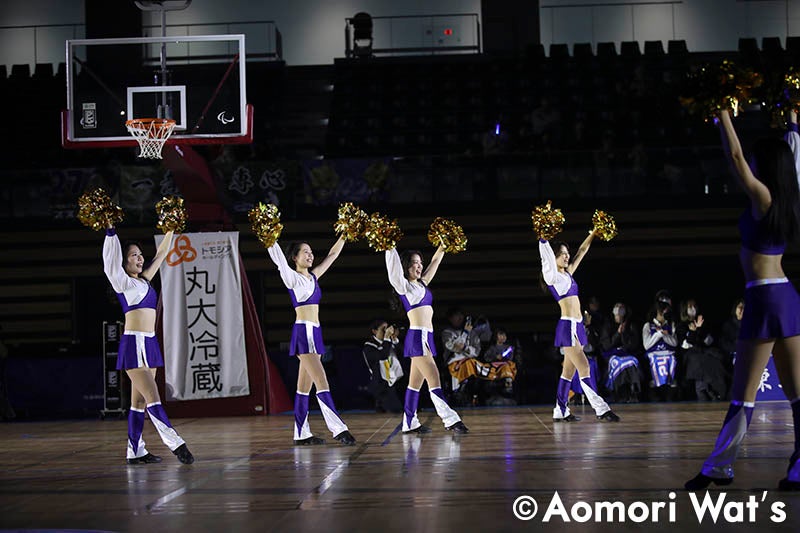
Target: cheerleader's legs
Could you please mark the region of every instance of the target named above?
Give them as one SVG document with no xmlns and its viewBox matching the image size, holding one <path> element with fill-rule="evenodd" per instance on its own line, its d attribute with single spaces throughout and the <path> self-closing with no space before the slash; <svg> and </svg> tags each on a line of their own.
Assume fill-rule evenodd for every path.
<svg viewBox="0 0 800 533">
<path fill-rule="evenodd" d="M 312 384 L 316 387 L 316 396 L 325 421 L 328 428 L 336 439 L 345 444 L 354 444 L 355 440 L 349 433 L 347 426 L 341 418 L 334 404 L 326 374 L 319 354 L 301 354 L 297 356 L 300 362 L 298 377 L 298 386 L 295 401 L 295 441 L 302 441 L 313 437 L 308 425 L 308 398 Z"/>
<path fill-rule="evenodd" d="M 147 403 L 143 394 L 132 382 L 130 394 L 130 408 L 128 416 L 128 440 L 126 457 L 128 461 L 133 463 L 144 462 L 160 462 L 160 457 L 154 456 L 147 451 L 142 435 L 145 416 L 145 411 Z M 151 367 L 150 371 L 155 381 L 157 369 Z"/>
<path fill-rule="evenodd" d="M 697 490 L 704 489 L 713 482 L 718 485 L 726 485 L 731 483 L 734 477 L 733 465 L 751 420 L 757 391 L 760 384 L 763 371 L 767 364 L 774 345 L 774 340 L 757 340 L 740 340 L 737 344 L 737 355 L 734 372 L 730 406 L 712 452 L 704 462 L 700 474 L 685 484 L 686 490 Z"/>
<path fill-rule="evenodd" d="M 800 335 L 776 340 L 773 350 L 773 359 L 784 391 L 791 404 L 794 429 L 794 450 L 790 459 L 786 477 L 779 483 L 779 488 L 783 490 L 800 490 L 800 398 L 797 393 L 800 388 Z"/>
<path fill-rule="evenodd" d="M 155 369 L 149 368 L 126 369 L 132 384 L 144 398 L 150 419 L 162 440 L 182 463 L 191 464 L 194 460 L 185 443 L 172 426 L 166 413 L 161 403 L 155 379 Z"/>
<path fill-rule="evenodd" d="M 438 415 L 447 429 L 452 428 L 461 422 L 460 416 L 448 405 L 441 387 L 439 371 L 431 354 L 411 358 L 411 371 L 409 377 L 409 383 L 406 395 L 406 403 L 403 430 L 408 431 L 418 428 L 419 424 L 416 415 L 419 391 L 423 381 L 427 381 L 431 399 Z"/>
<path fill-rule="evenodd" d="M 595 411 L 597 417 L 606 419 L 610 421 L 618 421 L 618 417 L 612 413 L 611 409 L 603 399 L 593 388 L 590 383 L 590 366 L 587 358 L 583 350 L 582 346 L 563 346 L 565 363 L 562 369 L 561 380 L 570 383 L 575 372 L 577 370 L 581 382 L 581 386 L 590 404 Z"/>
</svg>

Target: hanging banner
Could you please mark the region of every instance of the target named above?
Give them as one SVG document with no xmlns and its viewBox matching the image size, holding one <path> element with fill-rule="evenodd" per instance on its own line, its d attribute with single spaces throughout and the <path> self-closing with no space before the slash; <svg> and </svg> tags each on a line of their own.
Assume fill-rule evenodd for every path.
<svg viewBox="0 0 800 533">
<path fill-rule="evenodd" d="M 163 325 L 166 395 L 168 400 L 192 400 L 243 396 L 250 395 L 244 335 L 241 280 L 239 268 L 238 232 L 217 232 L 213 233 L 192 233 L 175 235 L 171 249 L 160 271 L 162 279 Z M 163 234 L 155 237 L 157 246 L 162 240 Z"/>
</svg>

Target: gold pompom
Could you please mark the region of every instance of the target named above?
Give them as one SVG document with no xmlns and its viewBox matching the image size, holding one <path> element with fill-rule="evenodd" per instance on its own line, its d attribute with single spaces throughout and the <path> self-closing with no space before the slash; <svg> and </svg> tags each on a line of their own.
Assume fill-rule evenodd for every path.
<svg viewBox="0 0 800 533">
<path fill-rule="evenodd" d="M 438 217 L 431 224 L 428 234 L 429 241 L 436 247 L 443 246 L 446 253 L 458 253 L 466 249 L 467 239 L 462 227 L 456 224 L 451 220 Z"/>
<path fill-rule="evenodd" d="M 176 196 L 165 196 L 155 205 L 158 216 L 157 228 L 164 232 L 173 231 L 177 233 L 181 233 L 185 230 L 187 221 L 187 212 L 185 207 L 183 198 Z"/>
<path fill-rule="evenodd" d="M 686 85 L 683 90 L 684 96 L 679 97 L 681 104 L 692 114 L 700 115 L 706 122 L 711 121 L 723 110 L 730 109 L 735 117 L 742 106 L 754 98 L 753 89 L 760 87 L 763 81 L 761 75 L 753 70 L 740 67 L 725 59 L 721 64 L 708 64 L 701 67 L 687 76 Z"/>
<path fill-rule="evenodd" d="M 403 232 L 399 227 L 396 219 L 391 220 L 379 213 L 373 213 L 368 219 L 365 235 L 367 239 L 369 246 L 379 252 L 389 250 L 396 247 L 397 242 L 403 237 Z"/>
<path fill-rule="evenodd" d="M 792 107 L 800 107 L 800 74 L 795 67 L 790 67 L 787 73 L 784 77 L 783 84 L 783 91 L 786 103 Z"/>
<path fill-rule="evenodd" d="M 800 108 L 800 74 L 795 67 L 790 67 L 787 72 L 783 77 L 781 86 L 774 100 L 767 102 L 772 114 L 772 126 L 782 128 L 789 120 L 788 110 Z"/>
<path fill-rule="evenodd" d="M 338 218 L 334 225 L 334 229 L 337 235 L 342 236 L 348 242 L 355 242 L 364 236 L 369 218 L 366 212 L 365 212 L 352 203 L 348 202 L 340 205 L 338 212 Z"/>
<path fill-rule="evenodd" d="M 269 248 L 275 244 L 280 236 L 283 226 L 280 221 L 280 213 L 274 204 L 266 204 L 260 203 L 248 212 L 248 217 L 251 223 L 251 228 L 265 248 Z"/>
<path fill-rule="evenodd" d="M 560 209 L 553 209 L 550 200 L 544 205 L 535 207 L 532 212 L 532 220 L 533 230 L 539 239 L 550 240 L 563 230 L 563 226 L 565 222 L 565 218 Z"/>
<path fill-rule="evenodd" d="M 90 191 L 84 192 L 79 198 L 78 203 L 79 207 L 77 216 L 80 222 L 86 226 L 96 231 L 100 231 L 115 225 L 123 220 L 124 214 L 122 210 L 118 205 L 114 204 L 106 192 L 101 188 L 97 188 Z"/>
<path fill-rule="evenodd" d="M 609 241 L 615 237 L 618 233 L 616 223 L 613 217 L 601 210 L 595 210 L 592 219 L 594 233 L 601 239 L 605 241 Z"/>
</svg>

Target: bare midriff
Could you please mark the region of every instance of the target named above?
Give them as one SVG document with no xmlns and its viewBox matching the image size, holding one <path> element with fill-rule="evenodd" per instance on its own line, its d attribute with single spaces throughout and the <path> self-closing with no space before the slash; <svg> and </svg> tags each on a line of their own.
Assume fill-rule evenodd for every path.
<svg viewBox="0 0 800 533">
<path fill-rule="evenodd" d="M 433 313 L 432 307 L 428 305 L 422 306 L 409 310 L 407 314 L 409 321 L 409 328 L 423 328 L 431 330 L 433 329 L 432 321 Z"/>
<path fill-rule="evenodd" d="M 746 282 L 752 281 L 760 279 L 781 278 L 786 277 L 781 265 L 782 255 L 767 255 L 754 252 L 743 247 L 740 251 L 740 260 Z"/>
<path fill-rule="evenodd" d="M 307 305 L 302 305 L 295 308 L 297 321 L 306 321 L 315 323 L 319 324 L 319 304 L 309 304 Z"/>
<path fill-rule="evenodd" d="M 125 315 L 125 331 L 138 331 L 148 333 L 155 331 L 156 311 L 155 309 L 147 308 L 129 310 Z"/>
<path fill-rule="evenodd" d="M 562 299 L 558 301 L 559 306 L 561 310 L 561 317 L 569 317 L 582 320 L 582 316 L 579 297 L 576 294 Z"/>
</svg>

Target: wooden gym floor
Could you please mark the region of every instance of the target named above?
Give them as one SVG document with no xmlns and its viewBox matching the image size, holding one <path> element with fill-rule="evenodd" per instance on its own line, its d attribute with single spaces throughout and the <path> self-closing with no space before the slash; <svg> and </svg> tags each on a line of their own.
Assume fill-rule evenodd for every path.
<svg viewBox="0 0 800 533">
<path fill-rule="evenodd" d="M 172 421 L 198 460 L 191 466 L 181 465 L 161 442 L 148 421 L 144 434 L 150 451 L 164 457 L 162 464 L 127 466 L 124 460 L 126 420 L 97 420 L 7 423 L 0 425 L 0 530 L 48 530 L 177 532 L 358 531 L 529 531 L 547 528 L 553 531 L 699 531 L 714 528 L 723 531 L 800 530 L 800 494 L 776 492 L 777 481 L 783 477 L 794 442 L 791 413 L 787 402 L 759 403 L 737 467 L 734 485 L 710 491 L 714 503 L 725 502 L 715 525 L 707 514 L 700 522 L 688 493 L 681 490 L 684 481 L 693 476 L 711 447 L 728 406 L 723 403 L 622 404 L 614 407 L 624 420 L 618 424 L 597 422 L 588 406 L 575 408 L 582 422 L 553 424 L 551 406 L 460 410 L 471 433 L 459 437 L 446 432 L 433 411 L 420 411 L 420 419 L 435 430 L 423 437 L 398 433 L 399 415 L 344 412 L 344 418 L 359 444 L 345 448 L 329 438 L 319 412 L 311 412 L 311 429 L 328 440 L 325 446 L 297 447 L 291 445 L 293 416 L 180 419 Z M 516 519 L 511 506 L 521 496 L 531 496 L 538 504 L 537 514 L 529 522 Z M 604 502 L 623 502 L 624 522 L 613 522 L 596 507 Z M 556 513 L 555 492 L 567 514 Z M 758 506 L 751 515 L 747 503 L 751 498 Z M 785 521 L 775 514 L 775 507 L 784 509 Z M 652 511 L 658 502 L 663 504 L 656 519 Z M 542 522 L 547 509 L 552 510 L 549 523 Z"/>
</svg>

